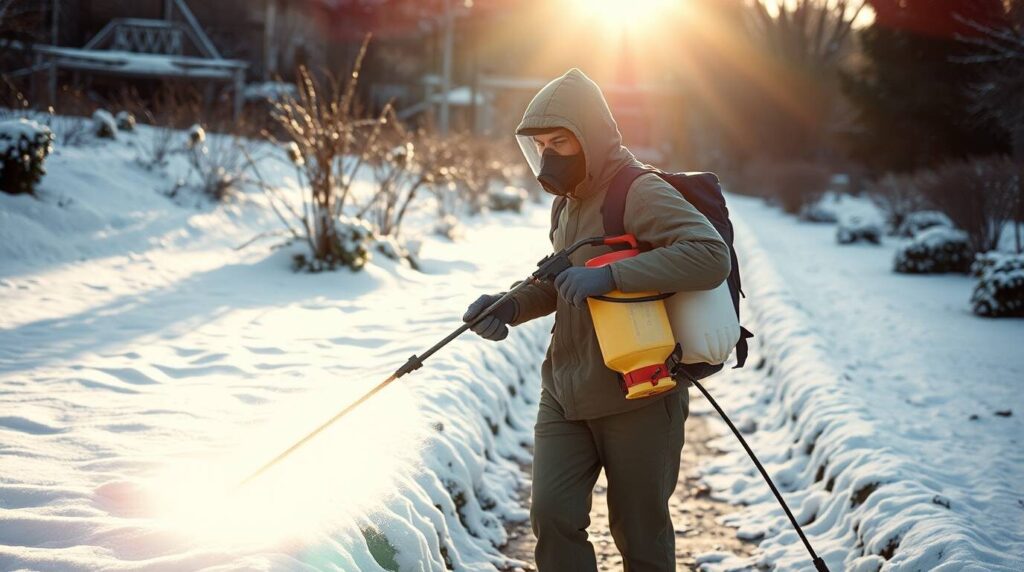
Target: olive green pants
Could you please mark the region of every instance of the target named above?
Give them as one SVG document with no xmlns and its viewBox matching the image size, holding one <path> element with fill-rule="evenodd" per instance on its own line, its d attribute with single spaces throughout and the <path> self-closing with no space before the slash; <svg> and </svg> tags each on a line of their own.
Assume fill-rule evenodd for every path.
<svg viewBox="0 0 1024 572">
<path fill-rule="evenodd" d="M 539 572 L 593 572 L 597 570 L 594 546 L 587 540 L 593 489 L 603 466 L 608 483 L 607 496 L 611 534 L 622 557 L 625 572 L 675 572 L 675 536 L 668 505 L 677 483 L 684 436 L 684 424 L 689 408 L 687 389 L 682 386 L 678 392 L 654 398 L 649 406 L 624 413 L 590 420 L 566 421 L 563 410 L 546 392 L 542 392 L 535 432 L 535 450 L 531 507 L 532 528 L 537 540 L 535 555 Z"/>
</svg>

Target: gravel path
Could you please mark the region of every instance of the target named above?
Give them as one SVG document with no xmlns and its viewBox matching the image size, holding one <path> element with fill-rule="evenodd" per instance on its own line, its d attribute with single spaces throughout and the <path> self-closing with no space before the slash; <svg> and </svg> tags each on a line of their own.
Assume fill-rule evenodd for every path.
<svg viewBox="0 0 1024 572">
<path fill-rule="evenodd" d="M 756 544 L 739 540 L 734 529 L 719 523 L 718 518 L 739 508 L 711 498 L 708 488 L 700 479 L 697 468 L 701 459 L 706 459 L 717 452 L 709 448 L 708 441 L 717 436 L 711 433 L 706 416 L 715 414 L 695 390 L 691 395 L 691 414 L 686 424 L 686 440 L 683 451 L 680 479 L 673 497 L 670 501 L 676 533 L 676 570 L 696 570 L 696 556 L 705 552 L 720 551 L 731 552 L 739 556 L 748 556 L 756 550 Z M 600 572 L 622 570 L 622 560 L 610 534 L 605 490 L 606 482 L 603 471 L 595 488 L 591 514 L 590 539 L 595 547 Z M 501 550 L 507 555 L 532 564 L 527 570 L 533 570 L 535 539 L 528 522 L 510 526 L 510 542 Z M 520 493 L 524 506 L 529 505 L 529 489 Z M 528 471 L 532 468 L 527 465 L 523 469 Z"/>
</svg>

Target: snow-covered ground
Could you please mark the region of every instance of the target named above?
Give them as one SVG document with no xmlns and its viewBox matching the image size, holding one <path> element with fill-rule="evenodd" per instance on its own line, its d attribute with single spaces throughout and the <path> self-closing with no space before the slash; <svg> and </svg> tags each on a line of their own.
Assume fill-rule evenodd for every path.
<svg viewBox="0 0 1024 572">
<path fill-rule="evenodd" d="M 294 274 L 289 267 L 292 248 L 270 251 L 266 242 L 237 251 L 234 247 L 279 225 L 259 191 L 238 192 L 224 206 L 162 195 L 183 172 L 180 157 L 166 170 L 149 171 L 136 164 L 131 142 L 150 135 L 145 127 L 114 142 L 58 149 L 49 159 L 38 197 L 0 195 L 0 570 L 147 569 L 382 570 L 375 560 L 406 570 L 445 570 L 483 571 L 513 565 L 495 547 L 506 541 L 501 519 L 527 519 L 516 497 L 535 413 L 540 363 L 550 324 L 544 320 L 516 329 L 505 343 L 494 345 L 468 333 L 431 358 L 422 369 L 401 379 L 262 478 L 238 490 L 240 479 L 460 324 L 465 307 L 480 293 L 499 291 L 530 272 L 546 249 L 547 210 L 532 205 L 524 216 L 492 214 L 466 221 L 466 238 L 458 243 L 424 235 L 421 273 L 379 256 L 361 273 Z M 288 187 L 291 170 L 282 168 L 281 183 Z M 420 228 L 429 228 L 429 213 L 422 213 Z"/>
<path fill-rule="evenodd" d="M 818 550 L 833 571 L 1024 570 L 1024 320 L 979 318 L 970 312 L 969 300 L 975 279 L 959 275 L 900 275 L 891 271 L 897 240 L 886 237 L 881 245 L 837 245 L 834 224 L 801 223 L 754 198 L 730 195 L 745 290 L 744 321 L 756 334 L 748 368 L 715 377 L 708 387 L 745 431 Z M 807 570 L 811 566 L 805 551 L 767 489 L 731 435 L 726 434 L 715 444 L 731 453 L 706 464 L 705 475 L 717 495 L 748 506 L 735 521 L 743 538 L 764 538 L 758 563 L 774 565 L 777 570 Z M 704 566 L 709 570 L 743 569 L 753 563 L 734 558 Z M 840 210 L 873 214 L 865 202 L 846 198 Z"/>
<path fill-rule="evenodd" d="M 506 541 L 500 519 L 526 519 L 515 493 L 526 477 L 517 469 L 529 444 L 549 319 L 514 329 L 508 341 L 496 345 L 467 334 L 257 481 L 239 491 L 237 481 L 457 326 L 465 306 L 480 293 L 499 291 L 527 273 L 546 250 L 547 210 L 531 205 L 524 216 L 490 214 L 466 221 L 466 236 L 459 242 L 423 235 L 422 273 L 379 256 L 361 273 L 294 274 L 289 268 L 292 247 L 270 252 L 266 242 L 241 250 L 233 248 L 278 224 L 263 195 L 250 189 L 216 206 L 185 193 L 172 200 L 163 194 L 184 174 L 184 158 L 175 155 L 165 171 L 140 168 L 130 145 L 152 134 L 144 127 L 118 141 L 55 150 L 38 198 L 0 194 L 0 569 L 181 569 L 366 570 L 445 570 L 487 571 L 515 565 L 495 548 Z M 1024 545 L 1023 320 L 979 319 L 967 306 L 974 279 L 958 276 L 906 276 L 891 272 L 895 240 L 878 245 L 836 245 L 833 225 L 801 223 L 748 197 L 730 196 L 744 276 L 744 323 L 756 333 L 748 368 L 719 374 L 707 384 L 749 437 L 832 570 L 1024 570 Z M 724 426 L 720 426 L 723 457 L 707 460 L 705 476 L 717 496 L 748 505 L 735 519 L 743 538 L 762 538 L 762 554 L 752 563 L 717 553 L 700 558 L 707 570 L 743 569 L 760 563 L 781 570 L 807 570 L 810 562 L 770 494 Z M 432 224 L 429 203 L 407 225 L 409 234 L 421 233 Z M 268 164 L 264 171 L 293 193 L 290 169 Z M 861 201 L 842 207 L 870 211 Z"/>
</svg>

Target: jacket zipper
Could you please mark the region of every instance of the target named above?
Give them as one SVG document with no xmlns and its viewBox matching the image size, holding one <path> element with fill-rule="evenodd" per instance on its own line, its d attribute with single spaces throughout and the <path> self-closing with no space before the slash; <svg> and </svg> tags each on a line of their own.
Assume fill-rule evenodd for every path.
<svg viewBox="0 0 1024 572">
<path fill-rule="evenodd" d="M 572 218 L 572 225 L 573 231 L 572 238 L 566 241 L 569 245 L 577 240 L 579 231 L 581 205 L 579 200 L 570 200 L 568 212 L 568 216 Z M 569 371 L 574 372 L 579 370 L 582 363 L 575 340 L 569 340 L 569 344 L 573 358 L 572 367 Z M 572 406 L 570 417 L 575 417 L 576 413 L 575 385 L 570 377 L 567 390 L 570 395 L 566 407 Z M 567 329 L 569 332 L 573 332 L 573 327 L 572 312 L 574 311 L 571 307 L 567 309 L 566 317 L 568 322 Z"/>
</svg>

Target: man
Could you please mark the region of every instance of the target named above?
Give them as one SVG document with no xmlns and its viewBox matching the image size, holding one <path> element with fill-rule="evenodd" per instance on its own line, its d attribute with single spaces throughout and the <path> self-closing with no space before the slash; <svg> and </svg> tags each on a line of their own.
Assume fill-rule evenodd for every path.
<svg viewBox="0 0 1024 572">
<path fill-rule="evenodd" d="M 626 401 L 615 372 L 605 367 L 585 298 L 617 290 L 624 292 L 702 290 L 716 287 L 730 274 L 730 250 L 710 222 L 674 189 L 655 174 L 643 174 L 633 182 L 625 207 L 624 229 L 652 248 L 633 257 L 599 268 L 581 267 L 587 259 L 609 251 L 609 247 L 585 247 L 572 255 L 573 267 L 560 274 L 554 284 L 533 283 L 474 327 L 474 332 L 497 341 L 507 336 L 509 327 L 555 312 L 553 334 L 542 369 L 542 389 L 536 425 L 531 517 L 533 531 L 537 538 L 536 561 L 540 572 L 596 571 L 596 557 L 587 533 L 592 491 L 601 469 L 605 469 L 611 531 L 627 572 L 675 571 L 674 531 L 667 505 L 677 483 L 689 399 L 684 385 L 651 397 Z M 621 136 L 598 86 L 575 67 L 545 86 L 531 101 L 516 132 L 525 156 L 547 192 L 568 198 L 558 215 L 552 240 L 555 252 L 582 238 L 604 235 L 601 207 L 612 178 L 621 167 L 641 164 L 621 143 Z M 469 321 L 497 299 L 497 295 L 484 295 L 470 306 L 463 320 Z"/>
</svg>

